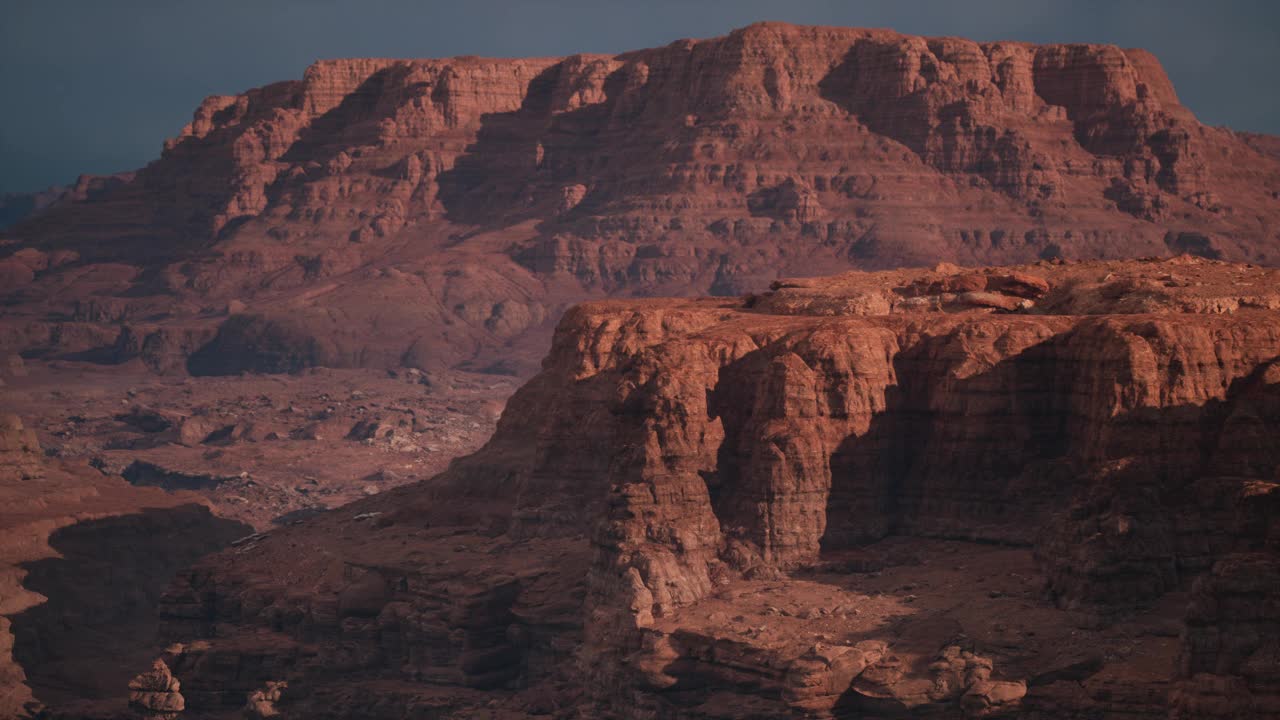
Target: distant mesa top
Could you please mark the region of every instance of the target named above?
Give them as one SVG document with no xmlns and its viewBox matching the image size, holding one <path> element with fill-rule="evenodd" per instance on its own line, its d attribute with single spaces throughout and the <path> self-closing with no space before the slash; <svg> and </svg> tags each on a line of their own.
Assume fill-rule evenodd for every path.
<svg viewBox="0 0 1280 720">
<path fill-rule="evenodd" d="M 59 199 L 0 233 L 0 280 L 6 308 L 0 343 L 26 354 L 122 362 L 139 359 L 160 372 L 290 371 L 313 365 L 459 367 L 528 374 L 541 354 L 556 318 L 572 303 L 603 296 L 738 294 L 763 290 L 776 278 L 903 266 L 1015 264 L 1045 259 L 1108 259 L 1185 254 L 1263 264 L 1280 264 L 1280 140 L 1203 126 L 1181 103 L 1158 61 L 1145 51 L 1098 45 L 1046 45 L 908 36 L 881 30 L 795 26 L 756 24 L 722 37 L 609 56 L 528 59 L 328 60 L 311 65 L 302 79 L 207 99 L 157 160 L 131 175 L 83 179 Z"/>
</svg>

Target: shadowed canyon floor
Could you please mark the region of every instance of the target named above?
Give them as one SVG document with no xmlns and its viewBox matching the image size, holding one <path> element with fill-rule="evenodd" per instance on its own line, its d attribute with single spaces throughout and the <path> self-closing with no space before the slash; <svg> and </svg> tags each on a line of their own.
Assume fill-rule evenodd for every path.
<svg viewBox="0 0 1280 720">
<path fill-rule="evenodd" d="M 247 539 L 184 570 L 159 601 L 164 666 L 180 683 L 186 717 L 485 717 L 750 718 L 815 717 L 1266 718 L 1280 709 L 1275 653 L 1280 644 L 1280 456 L 1274 443 L 1280 412 L 1280 272 L 1183 256 L 1172 260 L 861 273 L 776 283 L 774 290 L 742 299 L 600 301 L 579 306 L 564 317 L 542 372 L 514 393 L 489 443 L 440 474 Z"/>
<path fill-rule="evenodd" d="M 10 619 L 1 645 L 14 659 L 0 664 L 6 690 L 0 715 L 15 713 L 33 697 L 70 716 L 107 717 L 124 710 L 123 688 L 160 650 L 156 604 L 173 576 L 203 555 L 246 537 L 442 471 L 453 457 L 476 449 L 491 433 L 500 408 L 516 383 L 510 378 L 416 371 L 318 370 L 295 376 L 248 376 L 206 379 L 156 375 L 137 363 L 106 367 L 80 362 L 24 362 L 13 356 L 0 371 L 6 410 L 5 442 L 0 449 L 0 528 L 3 609 Z"/>
</svg>

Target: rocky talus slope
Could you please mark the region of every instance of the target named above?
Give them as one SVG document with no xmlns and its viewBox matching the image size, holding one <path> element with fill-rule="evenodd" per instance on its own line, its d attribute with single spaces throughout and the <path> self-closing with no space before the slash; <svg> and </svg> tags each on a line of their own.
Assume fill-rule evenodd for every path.
<svg viewBox="0 0 1280 720">
<path fill-rule="evenodd" d="M 1280 445 L 1280 272 L 1183 256 L 1172 260 L 860 273 L 784 282 L 747 299 L 606 300 L 579 305 L 564 316 L 541 372 L 513 396 L 490 443 L 437 477 L 262 535 L 198 563 L 167 591 L 160 605 L 171 647 L 163 659 L 180 683 L 188 717 L 275 713 L 283 717 L 453 717 L 734 718 L 823 717 L 1266 718 L 1280 713 Z"/>
<path fill-rule="evenodd" d="M 1145 51 L 1097 45 L 1044 45 L 906 36 L 891 31 L 759 24 L 720 37 L 619 54 L 516 60 L 463 57 L 433 60 L 342 59 L 316 62 L 303 76 L 234 95 L 209 97 L 156 161 L 132 174 L 82 178 L 43 210 L 2 231 L 0 265 L 5 311 L 0 343 L 31 356 L 72 356 L 115 362 L 139 357 L 156 370 L 211 374 L 290 370 L 311 365 L 532 370 L 556 319 L 573 302 L 608 295 L 729 295 L 762 290 L 777 277 L 950 262 L 973 265 L 1033 262 L 1039 258 L 1119 258 L 1183 254 L 1269 264 L 1280 263 L 1280 163 L 1271 138 L 1204 126 L 1182 105 L 1158 61 Z"/>
</svg>

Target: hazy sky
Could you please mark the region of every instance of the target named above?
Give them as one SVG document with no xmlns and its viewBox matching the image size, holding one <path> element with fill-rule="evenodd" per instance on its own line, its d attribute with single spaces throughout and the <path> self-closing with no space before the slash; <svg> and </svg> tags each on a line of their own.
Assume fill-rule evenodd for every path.
<svg viewBox="0 0 1280 720">
<path fill-rule="evenodd" d="M 662 45 L 684 37 L 711 37 L 759 20 L 891 28 L 908 33 L 1041 42 L 1095 42 L 1150 49 L 1163 61 L 1182 99 L 1205 123 L 1280 134 L 1280 3 L 1273 0 L 1056 0 L 449 0 L 363 0 L 0 0 L 0 192 L 37 189 L 71 180 L 80 173 L 106 173 L 137 168 L 158 155 L 163 139 L 179 131 L 204 96 L 236 92 L 277 80 L 297 78 L 314 59 L 353 56 L 409 57 L 562 55 L 577 52 L 613 52 Z"/>
</svg>

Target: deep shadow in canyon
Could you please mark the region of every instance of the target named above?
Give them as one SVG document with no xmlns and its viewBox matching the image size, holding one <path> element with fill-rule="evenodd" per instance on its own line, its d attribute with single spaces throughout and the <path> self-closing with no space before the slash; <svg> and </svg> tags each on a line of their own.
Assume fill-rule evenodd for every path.
<svg viewBox="0 0 1280 720">
<path fill-rule="evenodd" d="M 176 573 L 202 557 L 253 531 L 248 525 L 212 516 L 206 507 L 192 504 L 169 509 L 148 509 L 136 514 L 84 521 L 53 532 L 49 545 L 61 556 L 27 563 L 24 587 L 49 599 L 12 618 L 15 658 L 23 668 L 36 698 L 45 705 L 61 709 L 73 707 L 75 702 L 119 698 L 122 707 L 130 678 L 147 667 L 158 652 L 156 603 Z"/>
</svg>

